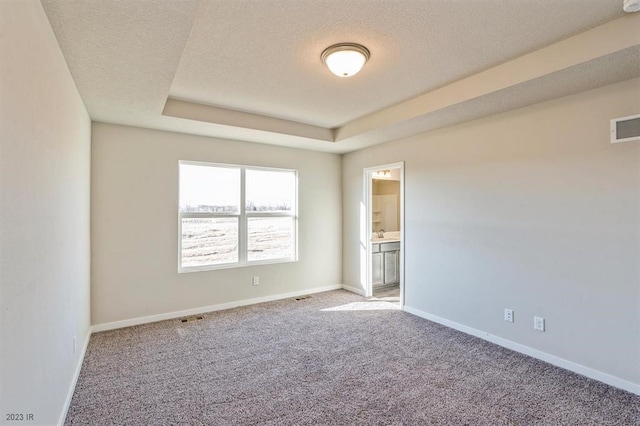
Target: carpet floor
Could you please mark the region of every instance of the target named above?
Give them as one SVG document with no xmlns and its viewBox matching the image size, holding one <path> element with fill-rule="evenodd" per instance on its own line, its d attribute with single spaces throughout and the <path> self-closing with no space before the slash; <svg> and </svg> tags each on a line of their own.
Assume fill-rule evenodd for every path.
<svg viewBox="0 0 640 426">
<path fill-rule="evenodd" d="M 398 310 L 397 305 L 381 299 L 367 299 L 341 290 L 315 294 L 304 300 L 289 299 L 204 314 L 202 320 L 187 322 L 171 320 L 92 334 L 65 425 L 286 425 L 329 424 L 338 425 L 418 425 L 441 424 L 480 425 L 640 425 L 640 397 Z"/>
</svg>

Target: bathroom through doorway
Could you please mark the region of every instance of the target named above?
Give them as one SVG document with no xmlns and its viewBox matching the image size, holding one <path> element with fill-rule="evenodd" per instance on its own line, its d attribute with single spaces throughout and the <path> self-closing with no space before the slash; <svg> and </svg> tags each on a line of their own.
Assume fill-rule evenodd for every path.
<svg viewBox="0 0 640 426">
<path fill-rule="evenodd" d="M 404 162 L 400 162 L 372 167 L 364 169 L 366 214 L 364 218 L 366 222 L 366 243 L 367 275 L 365 293 L 366 297 L 373 297 L 388 301 L 397 301 L 402 309 L 404 302 Z"/>
</svg>

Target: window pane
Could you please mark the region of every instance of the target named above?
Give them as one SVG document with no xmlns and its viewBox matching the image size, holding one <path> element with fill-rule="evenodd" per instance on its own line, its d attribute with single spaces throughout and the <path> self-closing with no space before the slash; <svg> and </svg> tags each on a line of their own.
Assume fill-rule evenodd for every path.
<svg viewBox="0 0 640 426">
<path fill-rule="evenodd" d="M 238 217 L 230 218 L 182 218 L 182 236 L 181 267 L 194 267 L 238 262 Z"/>
<path fill-rule="evenodd" d="M 294 171 L 246 170 L 246 212 L 293 212 L 295 207 L 296 183 L 296 174 Z"/>
<path fill-rule="evenodd" d="M 180 212 L 205 212 L 228 213 L 238 213 L 240 204 L 240 168 L 233 168 L 205 166 L 186 164 L 180 164 Z"/>
<path fill-rule="evenodd" d="M 255 217 L 253 218 L 248 218 L 248 251 L 247 256 L 249 261 L 290 258 L 294 258 L 294 218 L 288 217 Z"/>
</svg>

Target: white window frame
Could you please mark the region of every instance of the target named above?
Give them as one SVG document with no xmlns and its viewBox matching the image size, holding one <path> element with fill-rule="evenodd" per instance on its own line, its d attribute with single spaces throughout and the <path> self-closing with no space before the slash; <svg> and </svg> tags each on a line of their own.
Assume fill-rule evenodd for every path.
<svg viewBox="0 0 640 426">
<path fill-rule="evenodd" d="M 178 168 L 178 272 L 182 273 L 223 269 L 269 264 L 298 262 L 298 170 L 290 169 L 267 167 L 204 162 L 180 160 Z M 191 165 L 224 168 L 240 169 L 240 204 L 238 213 L 182 212 L 180 208 L 180 198 L 179 194 L 180 186 L 180 165 Z M 238 262 L 182 267 L 182 221 L 186 218 L 238 218 Z M 276 171 L 295 173 L 294 205 L 290 212 L 246 212 L 246 170 L 267 171 Z M 248 261 L 248 219 L 257 217 L 288 217 L 293 219 L 293 244 L 291 257 L 272 259 Z"/>
</svg>

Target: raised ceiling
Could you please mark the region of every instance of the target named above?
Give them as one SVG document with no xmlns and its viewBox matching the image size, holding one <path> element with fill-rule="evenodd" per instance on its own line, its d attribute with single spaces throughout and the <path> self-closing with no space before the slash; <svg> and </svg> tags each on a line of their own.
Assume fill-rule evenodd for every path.
<svg viewBox="0 0 640 426">
<path fill-rule="evenodd" d="M 397 0 L 323 0 L 177 0 L 100 0 L 41 1 L 92 120 L 218 137 L 334 152 L 344 152 L 627 79 L 640 76 L 640 13 L 624 14 L 621 0 Z M 357 42 L 371 50 L 371 58 L 360 73 L 346 80 L 334 76 L 324 66 L 319 56 L 327 46 L 340 42 Z"/>
</svg>

